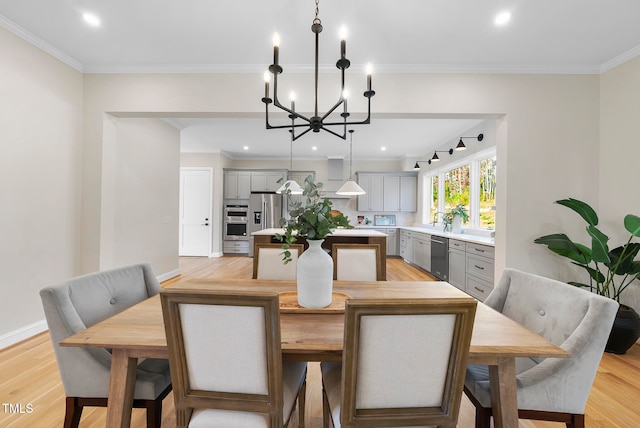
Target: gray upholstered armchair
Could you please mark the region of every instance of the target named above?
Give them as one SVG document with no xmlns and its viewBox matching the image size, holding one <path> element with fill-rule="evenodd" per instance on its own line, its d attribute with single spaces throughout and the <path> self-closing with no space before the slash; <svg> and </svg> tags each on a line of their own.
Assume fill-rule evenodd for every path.
<svg viewBox="0 0 640 428">
<path fill-rule="evenodd" d="M 76 277 L 56 286 L 41 289 L 40 294 L 66 396 L 66 404 L 65 427 L 78 427 L 83 406 L 106 406 L 109 387 L 111 353 L 105 349 L 59 347 L 60 341 L 141 301 L 159 293 L 161 288 L 149 264 L 139 264 Z M 136 388 L 134 398 L 134 407 L 142 407 L 147 409 L 147 427 L 160 427 L 162 407 L 162 399 L 172 390 L 168 360 L 146 359 L 138 365 Z"/>
<path fill-rule="evenodd" d="M 516 359 L 516 365 L 519 418 L 536 419 L 565 422 L 568 427 L 584 427 L 584 410 L 618 307 L 615 301 L 562 282 L 511 269 L 506 268 L 500 281 L 484 303 L 568 351 L 572 356 L 567 359 Z M 492 414 L 488 370 L 487 366 L 469 365 L 465 383 L 465 392 L 476 407 L 476 428 L 489 427 L 490 418 Z"/>
</svg>

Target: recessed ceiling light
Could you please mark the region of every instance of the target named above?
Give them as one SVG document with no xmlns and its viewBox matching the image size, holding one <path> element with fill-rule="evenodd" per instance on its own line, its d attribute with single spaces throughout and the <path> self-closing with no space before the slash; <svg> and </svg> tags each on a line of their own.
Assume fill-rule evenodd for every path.
<svg viewBox="0 0 640 428">
<path fill-rule="evenodd" d="M 313 146 L 312 149 L 313 151 L 317 151 L 317 147 L 315 146 Z"/>
<path fill-rule="evenodd" d="M 386 147 L 381 147 L 381 151 L 386 151 Z"/>
<path fill-rule="evenodd" d="M 91 26 L 96 27 L 100 26 L 101 22 L 99 18 L 95 15 L 91 13 L 83 13 L 82 17 L 85 22 Z"/>
<path fill-rule="evenodd" d="M 496 26 L 501 26 L 505 25 L 510 21 L 512 17 L 512 13 L 509 11 L 504 11 L 497 14 L 494 19 L 494 22 Z"/>
<path fill-rule="evenodd" d="M 243 146 L 244 151 L 245 150 L 249 150 L 249 147 L 247 146 Z"/>
</svg>

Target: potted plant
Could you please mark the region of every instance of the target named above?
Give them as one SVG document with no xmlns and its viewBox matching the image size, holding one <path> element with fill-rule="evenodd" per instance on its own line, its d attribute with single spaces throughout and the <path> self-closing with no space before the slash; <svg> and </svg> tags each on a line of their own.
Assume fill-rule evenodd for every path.
<svg viewBox="0 0 640 428">
<path fill-rule="evenodd" d="M 285 263 L 291 262 L 291 253 L 289 249 L 289 245 L 297 242 L 298 238 L 306 238 L 309 245 L 308 249 L 301 254 L 297 262 L 297 275 L 298 303 L 302 306 L 312 308 L 321 308 L 331 304 L 332 294 L 333 268 L 333 259 L 320 247 L 325 237 L 338 227 L 352 228 L 347 217 L 341 213 L 332 210 L 332 202 L 327 198 L 321 197 L 320 192 L 323 183 L 315 183 L 311 175 L 305 179 L 303 190 L 303 198 L 304 202 L 298 201 L 292 203 L 293 209 L 289 210 L 290 219 L 281 219 L 280 223 L 284 230 L 284 234 L 276 234 L 275 238 L 283 242 L 283 259 Z M 288 197 L 290 193 L 286 188 L 285 193 Z"/>
<path fill-rule="evenodd" d="M 635 259 L 640 249 L 640 243 L 633 241 L 633 237 L 640 237 L 640 217 L 630 214 L 626 215 L 623 222 L 625 230 L 630 234 L 625 243 L 610 250 L 608 245 L 609 237 L 596 227 L 598 223 L 598 216 L 591 206 L 580 200 L 570 198 L 555 201 L 559 204 L 569 208 L 580 215 L 587 223 L 586 231 L 591 239 L 591 247 L 572 241 L 566 234 L 558 233 L 544 236 L 536 239 L 534 243 L 546 245 L 553 252 L 571 260 L 573 264 L 583 268 L 588 272 L 589 283 L 573 282 L 568 284 L 586 288 L 597 294 L 613 299 L 620 303 L 621 293 L 633 283 L 636 279 L 640 279 L 640 260 Z M 607 344 L 606 351 L 618 354 L 624 354 L 640 336 L 640 318 L 633 308 L 621 304 Z"/>
<path fill-rule="evenodd" d="M 461 233 L 461 223 L 465 223 L 469 220 L 469 216 L 465 206 L 462 204 L 458 204 L 447 213 L 444 214 L 443 218 L 443 222 L 445 231 L 450 226 L 452 226 L 452 233 Z"/>
</svg>

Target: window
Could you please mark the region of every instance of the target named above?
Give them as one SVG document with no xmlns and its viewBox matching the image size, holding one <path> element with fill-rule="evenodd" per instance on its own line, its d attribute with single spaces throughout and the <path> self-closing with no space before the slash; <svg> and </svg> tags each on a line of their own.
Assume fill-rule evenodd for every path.
<svg viewBox="0 0 640 428">
<path fill-rule="evenodd" d="M 425 201 L 429 201 L 429 206 L 423 211 L 429 216 L 421 221 L 425 224 L 442 223 L 442 214 L 448 212 L 454 207 L 460 204 L 466 207 L 469 214 L 469 220 L 464 226 L 470 228 L 495 229 L 496 164 L 495 148 L 472 155 L 455 163 L 448 164 L 424 177 Z"/>
</svg>

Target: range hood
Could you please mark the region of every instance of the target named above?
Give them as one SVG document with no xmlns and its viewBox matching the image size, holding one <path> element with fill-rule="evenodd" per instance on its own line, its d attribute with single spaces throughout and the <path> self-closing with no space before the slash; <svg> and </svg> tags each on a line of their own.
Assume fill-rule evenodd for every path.
<svg viewBox="0 0 640 428">
<path fill-rule="evenodd" d="M 322 189 L 321 194 L 323 197 L 331 199 L 350 199 L 352 196 L 344 195 L 339 195 L 335 193 L 345 182 L 344 175 L 344 158 L 328 158 L 328 178 Z"/>
</svg>

